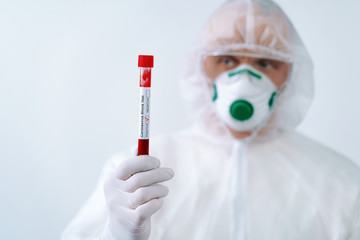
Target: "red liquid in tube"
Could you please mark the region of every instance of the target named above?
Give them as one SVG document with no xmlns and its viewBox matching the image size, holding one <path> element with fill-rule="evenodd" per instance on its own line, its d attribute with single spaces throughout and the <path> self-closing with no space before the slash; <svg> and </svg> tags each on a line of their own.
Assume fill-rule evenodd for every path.
<svg viewBox="0 0 360 240">
<path fill-rule="evenodd" d="M 139 55 L 138 65 L 140 68 L 140 103 L 139 108 L 140 112 L 139 127 L 138 152 L 138 155 L 149 155 L 149 139 L 150 117 L 150 107 L 151 85 L 151 70 L 153 67 L 153 56 L 149 55 Z"/>
</svg>

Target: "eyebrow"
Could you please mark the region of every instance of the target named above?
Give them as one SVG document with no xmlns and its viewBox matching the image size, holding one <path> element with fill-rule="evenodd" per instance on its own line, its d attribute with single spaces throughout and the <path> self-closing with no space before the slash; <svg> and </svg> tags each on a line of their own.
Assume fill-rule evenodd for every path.
<svg viewBox="0 0 360 240">
<path fill-rule="evenodd" d="M 224 58 L 229 58 L 233 61 L 238 62 L 240 61 L 235 57 L 230 55 L 219 55 L 217 61 L 220 61 Z"/>
</svg>

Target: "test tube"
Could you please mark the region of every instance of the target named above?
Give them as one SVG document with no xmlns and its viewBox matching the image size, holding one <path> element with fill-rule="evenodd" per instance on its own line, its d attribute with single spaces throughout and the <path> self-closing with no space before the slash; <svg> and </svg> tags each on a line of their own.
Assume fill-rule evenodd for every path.
<svg viewBox="0 0 360 240">
<path fill-rule="evenodd" d="M 138 155 L 149 155 L 149 139 L 150 117 L 150 107 L 151 85 L 151 70 L 153 67 L 153 55 L 139 55 L 138 62 L 138 66 L 140 69 L 140 103 L 139 108 L 140 112 L 139 117 L 139 127 L 138 150 Z"/>
</svg>

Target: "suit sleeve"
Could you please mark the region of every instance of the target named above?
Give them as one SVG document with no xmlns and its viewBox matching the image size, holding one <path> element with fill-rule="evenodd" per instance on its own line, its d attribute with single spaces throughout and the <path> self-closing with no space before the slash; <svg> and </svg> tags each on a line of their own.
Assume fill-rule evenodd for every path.
<svg viewBox="0 0 360 240">
<path fill-rule="evenodd" d="M 103 169 L 98 182 L 95 189 L 90 197 L 62 233 L 61 240 L 98 240 L 107 220 L 108 213 L 103 191 L 103 185 L 106 180 L 114 171 L 121 160 L 125 158 L 120 155 L 113 155 L 110 159 L 105 165 Z"/>
<path fill-rule="evenodd" d="M 360 240 L 360 193 L 357 200 L 356 208 L 355 206 L 354 212 L 353 225 L 351 231 L 350 236 L 348 240 Z"/>
</svg>

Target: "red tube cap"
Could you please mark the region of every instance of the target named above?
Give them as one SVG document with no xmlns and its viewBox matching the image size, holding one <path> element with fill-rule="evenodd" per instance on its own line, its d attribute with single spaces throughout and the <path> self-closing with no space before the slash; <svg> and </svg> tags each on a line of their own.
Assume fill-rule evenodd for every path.
<svg viewBox="0 0 360 240">
<path fill-rule="evenodd" d="M 138 67 L 146 67 L 153 68 L 154 57 L 151 55 L 139 55 L 138 58 Z"/>
</svg>

